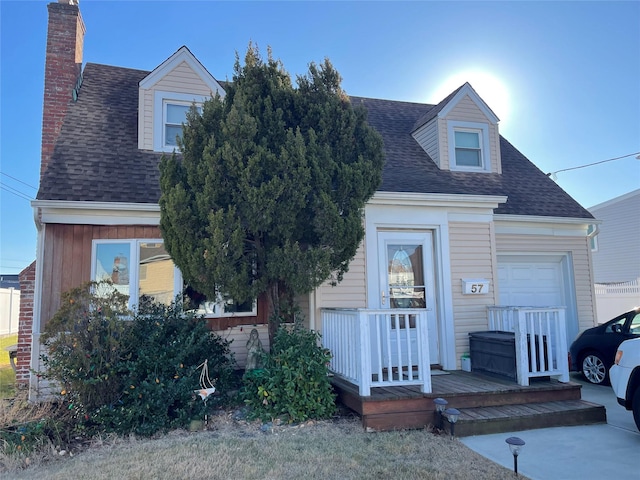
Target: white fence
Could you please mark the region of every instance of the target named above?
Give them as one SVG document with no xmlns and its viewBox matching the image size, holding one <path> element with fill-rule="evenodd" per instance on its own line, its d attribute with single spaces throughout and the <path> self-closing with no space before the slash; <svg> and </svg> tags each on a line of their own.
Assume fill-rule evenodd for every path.
<svg viewBox="0 0 640 480">
<path fill-rule="evenodd" d="M 597 311 L 597 319 L 598 323 L 604 323 L 625 312 L 637 306 L 640 306 L 640 278 L 629 282 L 605 284 L 595 284 L 596 303 Z"/>
<path fill-rule="evenodd" d="M 555 377 L 562 382 L 569 382 L 568 352 L 566 336 L 565 313 L 565 307 L 530 307 L 494 306 L 488 307 L 489 321 L 489 329 L 494 330 L 514 332 L 515 336 L 515 348 L 517 375 L 517 382 L 523 386 L 529 385 L 530 378 L 544 376 Z"/>
<path fill-rule="evenodd" d="M 13 288 L 0 288 L 0 335 L 14 334 L 18 332 L 20 303 L 20 291 Z"/>
<path fill-rule="evenodd" d="M 429 358 L 426 312 L 414 309 L 375 310 L 369 309 L 322 309 L 323 345 L 330 350 L 333 356 L 330 366 L 331 372 L 358 386 L 360 396 L 369 396 L 372 387 L 419 385 L 424 393 L 431 393 L 431 376 Z"/>
</svg>

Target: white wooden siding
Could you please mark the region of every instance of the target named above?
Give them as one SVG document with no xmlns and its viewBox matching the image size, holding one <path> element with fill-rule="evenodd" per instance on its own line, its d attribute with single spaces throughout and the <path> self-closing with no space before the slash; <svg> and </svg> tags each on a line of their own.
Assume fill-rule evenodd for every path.
<svg viewBox="0 0 640 480">
<path fill-rule="evenodd" d="M 446 120 L 473 122 L 487 124 L 489 128 L 489 143 L 488 147 L 490 152 L 491 172 L 496 173 L 501 173 L 500 150 L 498 125 L 492 124 L 475 102 L 466 94 L 451 110 L 446 117 Z M 447 157 L 446 161 L 449 166 L 450 164 L 449 156 L 448 141 L 446 145 L 441 145 L 441 157 Z M 447 129 L 445 121 L 441 121 L 441 126 L 440 130 L 441 138 L 447 138 Z"/>
<path fill-rule="evenodd" d="M 496 250 L 499 255 L 509 253 L 529 255 L 534 254 L 554 254 L 561 253 L 570 255 L 573 269 L 573 279 L 575 290 L 578 325 L 580 331 L 595 325 L 596 321 L 594 315 L 595 310 L 594 299 L 593 278 L 591 273 L 588 244 L 588 238 L 579 236 L 522 235 L 512 234 L 504 234 L 496 233 Z"/>
<path fill-rule="evenodd" d="M 455 348 L 457 368 L 461 367 L 460 357 L 464 353 L 469 352 L 469 332 L 488 329 L 488 320 L 487 307 L 496 304 L 495 255 L 493 251 L 493 231 L 491 223 L 480 223 L 450 222 L 449 227 L 449 236 L 453 306 L 453 314 L 455 321 Z M 462 295 L 462 278 L 481 278 L 489 280 L 489 290 L 487 295 Z"/>
<path fill-rule="evenodd" d="M 315 307 L 316 331 L 322 331 L 320 308 L 366 308 L 367 304 L 366 286 L 365 251 L 363 242 L 357 251 L 355 256 L 351 261 L 349 265 L 349 270 L 344 276 L 343 281 L 333 288 L 328 282 L 318 287 L 315 293 L 316 302 Z"/>
<path fill-rule="evenodd" d="M 211 89 L 187 63 L 183 61 L 173 69 L 162 79 L 155 84 L 152 89 L 142 90 L 141 88 L 139 93 L 140 97 L 139 103 L 141 112 L 139 122 L 139 131 L 143 137 L 138 142 L 140 148 L 147 150 L 153 150 L 154 118 L 154 95 L 155 91 L 164 91 L 183 94 L 192 94 L 198 96 L 212 96 Z"/>
</svg>

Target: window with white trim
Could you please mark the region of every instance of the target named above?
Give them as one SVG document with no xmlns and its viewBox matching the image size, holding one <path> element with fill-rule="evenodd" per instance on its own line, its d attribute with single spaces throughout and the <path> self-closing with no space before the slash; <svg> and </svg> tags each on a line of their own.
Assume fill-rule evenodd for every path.
<svg viewBox="0 0 640 480">
<path fill-rule="evenodd" d="M 230 298 L 226 298 L 219 294 L 212 300 L 189 286 L 186 286 L 184 294 L 185 309 L 195 311 L 197 314 L 212 318 L 223 317 L 232 317 L 253 316 L 257 316 L 257 303 L 254 299 L 243 302 L 237 302 Z"/>
<path fill-rule="evenodd" d="M 180 292 L 181 276 L 164 247 L 163 241 L 155 239 L 149 240 L 128 239 L 126 240 L 92 240 L 92 279 L 96 281 L 109 280 L 113 281 L 113 288 L 124 294 L 129 296 L 129 309 L 135 309 L 143 301 L 153 301 L 167 305 L 171 303 Z"/>
<path fill-rule="evenodd" d="M 451 170 L 476 172 L 491 172 L 491 167 L 489 145 L 489 134 L 488 125 L 474 122 L 450 121 L 448 123 L 449 147 L 449 162 Z"/>
<path fill-rule="evenodd" d="M 481 139 L 480 132 L 466 129 L 454 129 L 455 153 L 455 162 L 457 167 L 482 167 L 483 163 Z"/>
<path fill-rule="evenodd" d="M 177 295 L 183 295 L 184 308 L 209 318 L 247 316 L 257 316 L 257 304 L 255 300 L 241 303 L 219 295 L 212 301 L 202 294 L 187 286 L 183 288 L 182 275 L 165 249 L 163 239 L 129 239 L 109 240 L 105 239 L 92 241 L 92 267 L 91 278 L 96 281 L 109 280 L 113 283 L 113 288 L 123 294 L 129 296 L 129 308 L 135 310 L 143 301 L 152 301 L 168 305 L 175 300 Z"/>
<path fill-rule="evenodd" d="M 201 113 L 202 106 L 208 97 L 197 95 L 184 94 L 161 91 L 155 91 L 154 96 L 154 139 L 153 143 L 155 151 L 171 152 L 177 148 L 177 143 L 176 138 L 182 136 L 182 132 L 183 124 L 186 123 L 186 116 L 191 106 L 195 104 L 197 110 Z"/>
</svg>

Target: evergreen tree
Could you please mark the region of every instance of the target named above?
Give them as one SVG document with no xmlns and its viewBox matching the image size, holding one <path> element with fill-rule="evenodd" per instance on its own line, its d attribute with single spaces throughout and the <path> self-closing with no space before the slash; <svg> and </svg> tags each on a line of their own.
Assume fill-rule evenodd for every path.
<svg viewBox="0 0 640 480">
<path fill-rule="evenodd" d="M 191 108 L 179 144 L 181 154 L 163 158 L 161 165 L 161 226 L 166 248 L 190 285 L 212 299 L 218 294 L 242 303 L 268 291 L 270 315 L 270 337 L 276 332 L 280 317 L 292 315 L 295 295 L 309 292 L 327 280 L 340 282 L 364 235 L 362 214 L 364 205 L 380 184 L 384 156 L 381 136 L 366 123 L 366 110 L 354 108 L 340 86 L 341 77 L 328 60 L 319 65 L 310 64 L 308 74 L 297 78 L 297 88 L 280 62 L 273 59 L 270 50 L 265 63 L 256 46 L 250 44 L 242 66 L 237 54 L 233 80 L 226 86 L 224 99 L 218 95 L 204 103 L 201 113 Z"/>
</svg>

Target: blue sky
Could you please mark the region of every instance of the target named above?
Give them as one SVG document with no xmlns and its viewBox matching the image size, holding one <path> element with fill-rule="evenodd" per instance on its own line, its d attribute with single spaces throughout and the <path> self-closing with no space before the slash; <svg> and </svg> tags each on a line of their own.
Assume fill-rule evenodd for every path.
<svg viewBox="0 0 640 480">
<path fill-rule="evenodd" d="M 467 80 L 500 118 L 500 133 L 546 173 L 640 152 L 640 2 L 279 2 L 131 1 L 80 0 L 80 8 L 87 28 L 83 61 L 151 70 L 185 44 L 217 79 L 231 78 L 236 50 L 242 55 L 251 39 L 265 52 L 268 45 L 293 76 L 305 72 L 310 61 L 320 62 L 327 56 L 343 77 L 343 88 L 351 95 L 430 103 L 436 103 Z M 0 171 L 0 274 L 17 273 L 36 257 L 36 231 L 29 199 L 35 197 L 39 179 L 44 63 L 48 1 L 0 1 Z M 634 156 L 557 174 L 557 183 L 586 208 L 640 188 L 640 162 Z"/>
</svg>

